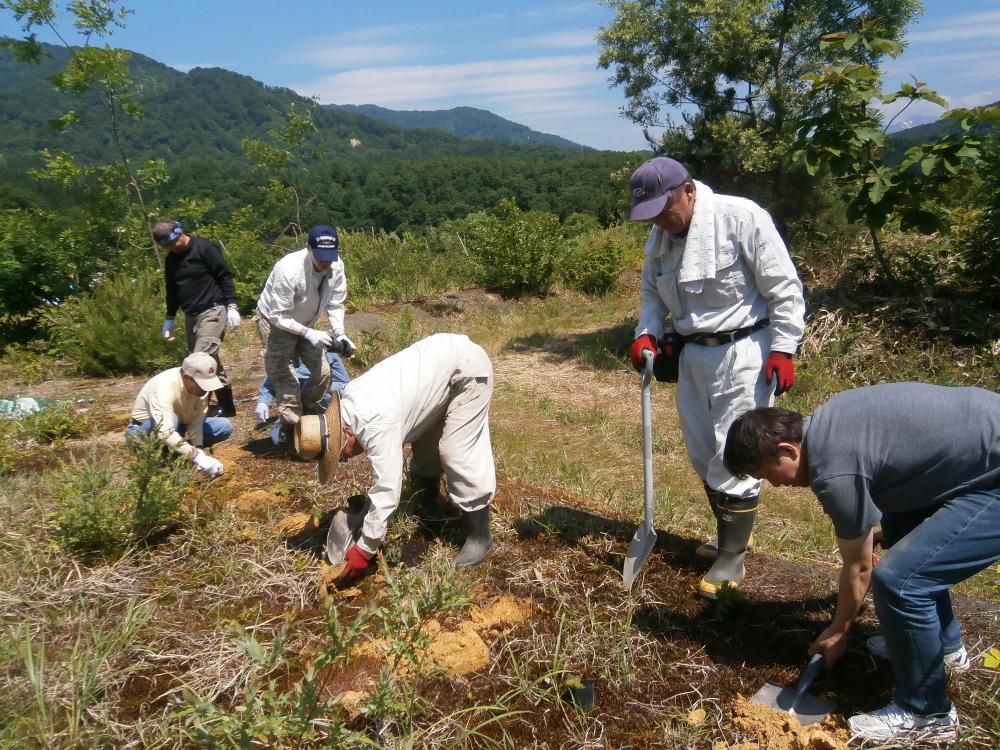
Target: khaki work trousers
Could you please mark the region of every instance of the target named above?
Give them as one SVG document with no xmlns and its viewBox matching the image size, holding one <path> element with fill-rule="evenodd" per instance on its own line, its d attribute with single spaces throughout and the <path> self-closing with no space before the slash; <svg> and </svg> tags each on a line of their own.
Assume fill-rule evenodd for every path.
<svg viewBox="0 0 1000 750">
<path fill-rule="evenodd" d="M 220 348 L 226 332 L 227 320 L 226 306 L 220 304 L 207 309 L 196 315 L 185 315 L 185 328 L 188 353 L 204 352 L 212 356 L 216 363 L 217 374 L 223 385 L 229 385 L 229 380 L 220 359 Z"/>
<path fill-rule="evenodd" d="M 303 409 L 316 411 L 329 386 L 331 374 L 324 350 L 309 343 L 305 338 L 272 326 L 267 318 L 258 313 L 257 325 L 262 344 L 265 371 L 273 383 L 275 394 L 274 404 L 280 421 L 287 425 L 295 425 L 303 413 Z M 301 361 L 309 371 L 309 377 L 300 389 L 295 370 L 297 360 Z"/>
</svg>

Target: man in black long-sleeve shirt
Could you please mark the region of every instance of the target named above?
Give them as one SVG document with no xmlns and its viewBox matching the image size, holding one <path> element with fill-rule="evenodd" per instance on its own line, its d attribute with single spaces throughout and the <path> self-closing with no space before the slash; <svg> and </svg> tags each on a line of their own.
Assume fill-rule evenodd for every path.
<svg viewBox="0 0 1000 750">
<path fill-rule="evenodd" d="M 153 227 L 153 238 L 168 251 L 165 265 L 166 313 L 162 331 L 164 338 L 174 338 L 174 320 L 178 307 L 185 312 L 186 343 L 189 353 L 199 351 L 208 353 L 216 360 L 219 379 L 225 384 L 223 388 L 215 392 L 223 416 L 235 416 L 235 407 L 231 388 L 219 355 L 220 347 L 227 327 L 237 327 L 240 323 L 240 316 L 237 308 L 233 278 L 218 247 L 205 238 L 185 234 L 179 222 L 171 220 L 162 220 Z"/>
</svg>

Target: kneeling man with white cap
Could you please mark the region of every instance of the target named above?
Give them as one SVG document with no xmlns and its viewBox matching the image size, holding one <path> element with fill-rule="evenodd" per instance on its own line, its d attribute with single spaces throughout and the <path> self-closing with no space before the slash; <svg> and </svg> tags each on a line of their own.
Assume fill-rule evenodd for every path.
<svg viewBox="0 0 1000 750">
<path fill-rule="evenodd" d="M 450 501 L 461 511 L 467 540 L 454 561 L 459 568 L 480 564 L 492 547 L 488 511 L 497 485 L 487 417 L 493 390 L 493 367 L 485 351 L 462 334 L 435 334 L 382 361 L 345 386 L 342 396 L 335 395 L 324 415 L 304 415 L 295 427 L 295 447 L 302 457 L 319 460 L 319 482 L 324 485 L 332 481 L 338 460 L 366 453 L 371 466 L 373 482 L 362 523 L 352 524 L 358 531 L 349 535 L 343 555 L 347 565 L 337 581 L 339 586 L 357 579 L 370 567 L 386 533 L 388 519 L 400 503 L 405 444 L 412 445 L 410 476 L 413 486 L 426 486 L 444 473 Z"/>
<path fill-rule="evenodd" d="M 206 417 L 209 393 L 224 387 L 218 376 L 216 360 L 206 352 L 194 352 L 185 358 L 180 367 L 171 368 L 156 375 L 143 386 L 135 400 L 125 440 L 144 438 L 155 430 L 169 449 L 192 461 L 197 469 L 210 476 L 222 475 L 224 468 L 222 462 L 205 452 L 204 448 L 227 439 L 232 434 L 233 426 L 225 417 Z"/>
</svg>

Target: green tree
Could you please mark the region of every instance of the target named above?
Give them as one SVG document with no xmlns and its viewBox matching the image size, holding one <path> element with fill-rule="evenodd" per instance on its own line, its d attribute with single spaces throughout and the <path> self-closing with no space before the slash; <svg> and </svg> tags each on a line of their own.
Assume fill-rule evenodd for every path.
<svg viewBox="0 0 1000 750">
<path fill-rule="evenodd" d="M 540 212 L 523 212 L 512 198 L 501 200 L 492 213 L 475 214 L 469 217 L 469 249 L 478 262 L 482 282 L 514 295 L 534 294 L 545 295 L 550 291 L 555 279 L 557 258 L 561 241 L 561 228 L 556 215 Z"/>
<path fill-rule="evenodd" d="M 112 210 L 120 223 L 116 235 L 126 243 L 138 245 L 138 237 L 148 237 L 148 246 L 162 272 L 162 259 L 151 232 L 151 221 L 158 213 L 156 206 L 148 205 L 143 191 L 165 181 L 165 164 L 159 160 L 151 160 L 141 167 L 134 166 L 125 143 L 123 129 L 128 118 L 141 118 L 143 110 L 128 68 L 130 53 L 106 44 L 102 47 L 91 46 L 92 40 L 109 37 L 116 28 L 123 28 L 125 19 L 132 11 L 118 7 L 118 0 L 69 0 L 61 12 L 55 0 L 0 0 L 0 10 L 9 11 L 21 25 L 24 38 L 3 40 L 22 62 L 39 63 L 46 51 L 37 38 L 37 29 L 48 28 L 71 53 L 67 65 L 50 79 L 56 90 L 82 102 L 85 97 L 95 97 L 103 114 L 104 127 L 113 146 L 114 157 L 109 165 L 86 165 L 68 153 L 43 151 L 44 167 L 33 172 L 35 176 L 53 181 L 64 186 L 96 184 L 106 210 Z M 86 107 L 65 112 L 51 124 L 62 131 L 84 122 L 88 115 Z M 82 40 L 83 46 L 73 47 L 59 27 L 59 21 L 68 21 Z M 133 210 L 133 201 L 139 205 L 139 216 Z"/>
<path fill-rule="evenodd" d="M 256 171 L 266 176 L 267 181 L 261 189 L 265 200 L 264 209 L 283 226 L 280 235 L 291 229 L 297 238 L 302 229 L 301 211 L 304 203 L 308 205 L 314 198 L 304 198 L 301 175 L 305 168 L 301 161 L 303 156 L 316 157 L 317 153 L 305 154 L 307 136 L 318 131 L 314 121 L 314 114 L 317 104 L 309 100 L 304 107 L 291 103 L 285 116 L 286 120 L 283 126 L 268 131 L 269 140 L 257 138 L 244 138 L 241 142 L 241 147 L 248 159 L 252 161 Z M 289 218 L 289 206 L 294 207 Z"/>
<path fill-rule="evenodd" d="M 876 67 L 883 51 L 858 45 L 847 48 L 820 47 L 818 41 L 824 35 L 837 32 L 853 33 L 861 20 L 876 27 L 880 37 L 898 41 L 921 7 L 919 0 L 603 0 L 617 17 L 599 33 L 601 67 L 612 70 L 611 84 L 623 87 L 627 100 L 622 113 L 639 125 L 668 127 L 664 140 L 650 144 L 670 151 L 700 173 L 733 179 L 743 173 L 768 174 L 783 181 L 791 168 L 789 154 L 797 124 L 812 113 L 805 76 L 827 64 L 854 62 Z M 678 107 L 683 123 L 675 123 L 669 113 Z"/>
<path fill-rule="evenodd" d="M 880 91 L 878 70 L 871 64 L 851 63 L 827 67 L 805 78 L 813 84 L 806 97 L 813 115 L 800 120 L 795 155 L 813 175 L 827 169 L 845 195 L 848 221 L 862 223 L 869 231 L 879 272 L 885 281 L 893 282 L 897 277 L 880 239 L 880 232 L 890 219 L 897 218 L 902 230 L 915 230 L 928 234 L 942 229 L 948 222 L 949 208 L 946 187 L 963 174 L 968 175 L 980 159 L 979 139 L 971 134 L 978 122 L 988 119 L 1000 120 L 1000 112 L 993 110 L 954 110 L 944 115 L 959 122 L 960 131 L 907 149 L 902 160 L 894 163 L 882 158 L 886 151 L 890 121 L 884 123 L 881 110 L 871 105 L 874 100 L 883 104 L 906 101 L 903 109 L 922 99 L 945 107 L 946 101 L 922 82 L 906 83 L 893 93 Z M 902 49 L 898 43 L 878 37 L 868 29 L 866 34 L 829 34 L 819 46 L 850 51 L 855 45 L 895 56 Z"/>
</svg>

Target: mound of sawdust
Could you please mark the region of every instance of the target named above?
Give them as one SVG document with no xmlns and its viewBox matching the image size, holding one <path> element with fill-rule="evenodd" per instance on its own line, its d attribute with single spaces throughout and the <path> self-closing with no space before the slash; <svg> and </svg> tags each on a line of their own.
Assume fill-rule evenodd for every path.
<svg viewBox="0 0 1000 750">
<path fill-rule="evenodd" d="M 290 537 L 295 536 L 305 531 L 313 531 L 319 528 L 319 519 L 310 514 L 301 512 L 292 514 L 278 521 L 274 527 L 275 533 L 282 537 Z"/>
<path fill-rule="evenodd" d="M 237 460 L 244 457 L 246 454 L 241 445 L 224 443 L 218 443 L 211 447 L 211 454 L 223 463 L 228 474 L 237 464 Z"/>
<path fill-rule="evenodd" d="M 506 595 L 498 597 L 491 605 L 485 607 L 473 606 L 470 612 L 470 619 L 475 629 L 480 632 L 498 627 L 502 625 L 513 625 L 527 620 L 531 613 L 531 603 Z"/>
<path fill-rule="evenodd" d="M 476 671 L 489 665 L 490 659 L 489 648 L 480 633 L 498 629 L 503 626 L 516 624 L 528 618 L 531 612 L 531 603 L 508 596 L 501 596 L 488 605 L 472 607 L 469 620 L 460 622 L 454 629 L 445 630 L 438 620 L 429 620 L 424 627 L 424 632 L 429 636 L 430 644 L 425 653 L 427 669 L 439 668 L 452 675 L 460 675 Z M 380 639 L 374 639 L 362 645 L 357 651 L 357 655 L 383 658 L 388 645 Z"/>
<path fill-rule="evenodd" d="M 835 750 L 847 750 L 850 733 L 841 721 L 829 715 L 820 724 L 802 726 L 796 717 L 783 711 L 749 701 L 740 695 L 729 710 L 730 718 L 728 723 L 730 728 L 738 732 L 745 741 L 738 745 L 727 745 L 728 750 Z"/>
<path fill-rule="evenodd" d="M 282 504 L 283 500 L 280 496 L 265 490 L 258 489 L 244 492 L 237 497 L 234 502 L 234 506 L 242 512 L 251 513 L 257 510 L 262 510 L 268 507 Z"/>
<path fill-rule="evenodd" d="M 706 720 L 706 711 L 701 708 L 696 708 L 689 712 L 686 718 L 687 724 L 691 726 L 699 726 Z"/>
</svg>

